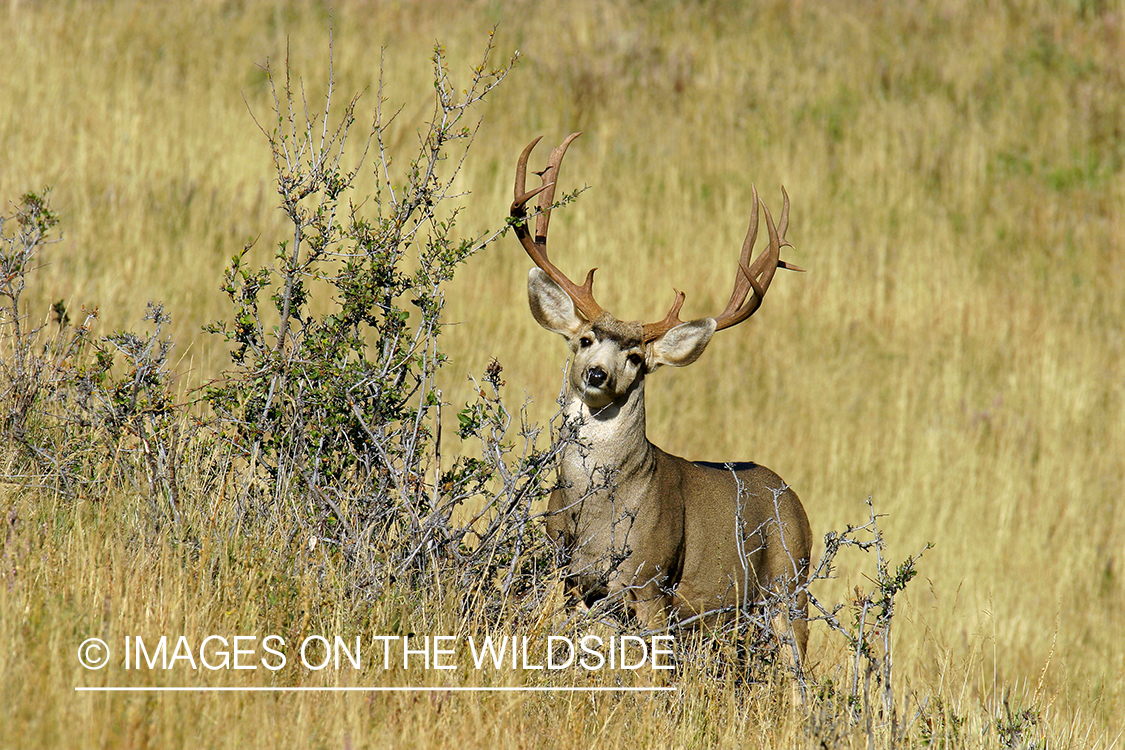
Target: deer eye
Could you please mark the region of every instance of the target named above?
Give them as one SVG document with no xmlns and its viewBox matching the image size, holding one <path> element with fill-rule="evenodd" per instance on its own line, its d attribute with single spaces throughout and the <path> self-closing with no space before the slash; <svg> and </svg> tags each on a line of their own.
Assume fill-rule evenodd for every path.
<svg viewBox="0 0 1125 750">
<path fill-rule="evenodd" d="M 581 348 L 587 348 L 592 345 L 593 341 L 592 337 L 586 336 L 582 336 L 580 339 L 579 344 Z"/>
<path fill-rule="evenodd" d="M 643 358 L 640 354 L 636 353 L 630 353 L 627 358 L 628 362 L 634 366 L 640 366 L 643 362 Z"/>
</svg>

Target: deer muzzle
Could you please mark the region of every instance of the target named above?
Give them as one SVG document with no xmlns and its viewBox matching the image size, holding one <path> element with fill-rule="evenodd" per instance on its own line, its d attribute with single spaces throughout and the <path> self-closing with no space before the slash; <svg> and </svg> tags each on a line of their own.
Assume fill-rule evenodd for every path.
<svg viewBox="0 0 1125 750">
<path fill-rule="evenodd" d="M 595 365 L 587 369 L 585 376 L 587 386 L 593 388 L 600 388 L 604 387 L 608 379 L 608 374 L 601 366 Z"/>
</svg>

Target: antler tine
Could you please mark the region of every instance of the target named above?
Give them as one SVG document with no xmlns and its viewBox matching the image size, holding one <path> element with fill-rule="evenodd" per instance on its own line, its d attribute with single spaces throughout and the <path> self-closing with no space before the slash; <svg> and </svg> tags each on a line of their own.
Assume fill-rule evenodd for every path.
<svg viewBox="0 0 1125 750">
<path fill-rule="evenodd" d="M 790 203 L 788 193 L 782 185 L 783 204 L 781 217 L 778 226 L 778 232 L 781 242 L 782 247 L 792 247 L 791 243 L 786 240 L 785 236 L 788 228 Z M 806 269 L 783 260 L 778 259 L 778 267 L 799 272 L 805 272 Z"/>
<path fill-rule="evenodd" d="M 752 183 L 752 210 L 748 230 L 741 251 L 738 263 L 740 268 L 748 266 L 751 262 L 753 249 L 757 237 L 759 218 L 759 209 L 760 200 L 755 187 Z M 718 319 L 722 319 L 732 314 L 742 306 L 752 288 L 750 276 L 737 272 L 733 290 L 727 305 Z"/>
<path fill-rule="evenodd" d="M 783 197 L 783 206 L 779 222 L 777 226 L 779 236 L 781 240 L 785 240 L 785 236 L 788 228 L 790 203 L 787 192 L 782 185 L 781 190 Z"/>
<path fill-rule="evenodd" d="M 557 184 L 558 173 L 561 162 L 570 144 L 582 133 L 576 132 L 567 137 L 562 143 L 553 150 L 549 158 L 547 169 L 541 174 L 545 189 L 540 196 L 539 204 L 540 214 L 537 219 L 535 239 L 537 243 L 545 243 L 551 214 L 551 206 L 554 200 L 555 188 Z"/>
<path fill-rule="evenodd" d="M 603 308 L 593 299 L 592 284 L 595 268 L 589 271 L 582 286 L 576 285 L 549 260 L 547 253 L 547 232 L 559 167 L 567 148 L 581 133 L 573 133 L 550 154 L 547 168 L 540 175 L 543 181 L 541 186 L 530 191 L 526 190 L 526 177 L 527 161 L 531 152 L 542 137 L 537 137 L 526 146 L 517 162 L 513 202 L 510 210 L 517 236 L 530 258 L 557 284 L 570 296 L 579 312 L 588 320 L 593 320 L 603 313 Z M 531 236 L 527 226 L 526 203 L 536 195 L 540 196 L 535 238 Z"/>
<path fill-rule="evenodd" d="M 681 308 L 687 296 L 681 291 L 674 289 L 676 297 L 669 311 L 663 320 L 655 323 L 647 323 L 643 325 L 643 332 L 642 337 L 645 342 L 652 341 L 683 322 L 678 317 Z"/>
<path fill-rule="evenodd" d="M 536 190 L 529 193 L 526 189 L 526 177 L 527 161 L 531 152 L 543 136 L 538 136 L 527 145 L 518 158 L 515 178 L 514 197 L 511 212 L 514 216 L 518 208 L 522 209 L 526 202 L 540 192 L 546 189 L 547 185 L 543 185 Z"/>
</svg>

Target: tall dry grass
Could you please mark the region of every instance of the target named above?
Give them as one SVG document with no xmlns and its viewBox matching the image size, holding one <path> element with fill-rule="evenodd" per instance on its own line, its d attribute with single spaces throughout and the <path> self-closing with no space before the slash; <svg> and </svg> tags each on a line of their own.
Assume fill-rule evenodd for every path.
<svg viewBox="0 0 1125 750">
<path fill-rule="evenodd" d="M 568 155 L 563 181 L 590 190 L 554 216 L 552 242 L 560 265 L 574 274 L 597 265 L 600 300 L 622 317 L 659 318 L 676 287 L 687 292 L 686 315 L 714 314 L 729 286 L 755 182 L 771 208 L 783 183 L 793 198 L 792 258 L 810 273 L 781 275 L 755 319 L 718 337 L 695 367 L 658 374 L 649 391 L 650 437 L 663 448 L 695 459 L 752 459 L 773 467 L 799 491 L 817 533 L 863 519 L 868 495 L 882 513 L 893 559 L 933 542 L 900 615 L 897 664 L 905 683 L 966 722 L 961 740 L 973 745 L 1007 703 L 1040 711 L 1038 730 L 1059 744 L 1112 745 L 1125 729 L 1125 514 L 1125 293 L 1125 172 L 1125 19 L 1120 3 L 760 4 L 638 4 L 620 0 L 557 7 L 536 3 L 382 4 L 344 1 L 331 9 L 338 86 L 373 97 L 382 53 L 404 145 L 429 107 L 427 49 L 438 38 L 467 69 L 493 24 L 501 53 L 519 48 L 524 60 L 493 99 L 463 176 L 467 227 L 493 226 L 506 213 L 515 154 L 533 135 L 586 131 Z M 188 384 L 223 368 L 226 354 L 198 328 L 225 312 L 218 284 L 225 261 L 251 237 L 263 257 L 281 236 L 266 144 L 246 111 L 268 111 L 261 61 L 289 56 L 307 74 L 312 99 L 327 64 L 328 8 L 322 4 L 10 2 L 0 54 L 0 197 L 51 184 L 66 236 L 37 278 L 40 310 L 56 299 L 99 308 L 104 330 L 137 323 L 149 298 L 165 301 Z M 141 543 L 128 491 L 70 509 L 43 491 L 5 487 L 5 585 L 0 588 L 4 745 L 381 745 L 673 745 L 804 744 L 796 718 L 772 714 L 768 695 L 692 683 L 681 701 L 585 698 L 77 696 L 73 646 L 110 623 L 119 632 L 217 631 L 287 625 L 270 618 L 323 616 L 336 625 L 385 633 L 404 608 L 362 612 L 333 593 L 329 563 L 319 577 L 287 578 L 289 550 L 252 537 L 188 556 L 174 544 Z M 510 389 L 527 390 L 541 419 L 553 412 L 565 349 L 533 323 L 523 300 L 527 261 L 510 238 L 480 255 L 451 291 L 447 399 L 457 408 L 469 397 L 463 375 L 499 358 Z M 839 658 L 826 633 L 813 631 L 813 666 Z M 861 570 L 844 566 L 831 600 L 863 582 Z M 450 615 L 435 592 L 429 627 Z"/>
</svg>

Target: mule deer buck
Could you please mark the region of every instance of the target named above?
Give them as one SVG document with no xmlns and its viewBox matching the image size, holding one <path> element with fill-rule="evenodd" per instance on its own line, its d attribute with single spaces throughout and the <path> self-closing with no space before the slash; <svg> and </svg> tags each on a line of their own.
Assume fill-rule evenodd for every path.
<svg viewBox="0 0 1125 750">
<path fill-rule="evenodd" d="M 807 640 L 807 600 L 804 591 L 810 557 L 811 529 L 798 496 L 773 472 L 752 462 L 718 463 L 686 460 L 666 453 L 647 440 L 644 393 L 647 376 L 662 365 L 686 366 L 698 359 L 714 333 L 746 321 L 759 307 L 778 267 L 802 270 L 778 259 L 788 223 L 788 198 L 786 194 L 778 228 L 762 204 L 770 245 L 751 261 L 757 230 L 759 201 L 756 191 L 749 230 L 741 252 L 729 305 L 717 316 L 682 322 L 678 316 L 686 295 L 679 291 L 666 318 L 656 323 L 623 322 L 602 308 L 593 298 L 591 269 L 580 287 L 567 278 L 547 257 L 547 233 L 560 163 L 576 132 L 551 153 L 540 187 L 526 190 L 527 161 L 538 137 L 518 157 L 511 215 L 518 238 L 535 265 L 528 277 L 529 305 L 538 324 L 566 338 L 571 350 L 563 407 L 565 440 L 560 459 L 560 484 L 550 496 L 547 530 L 567 561 L 567 588 L 590 607 L 604 598 L 619 602 L 651 631 L 679 624 L 722 623 L 773 595 L 790 604 L 774 617 L 773 632 L 796 649 L 789 653 L 796 669 L 803 661 Z M 529 233 L 526 203 L 539 195 L 535 237 Z"/>
</svg>

